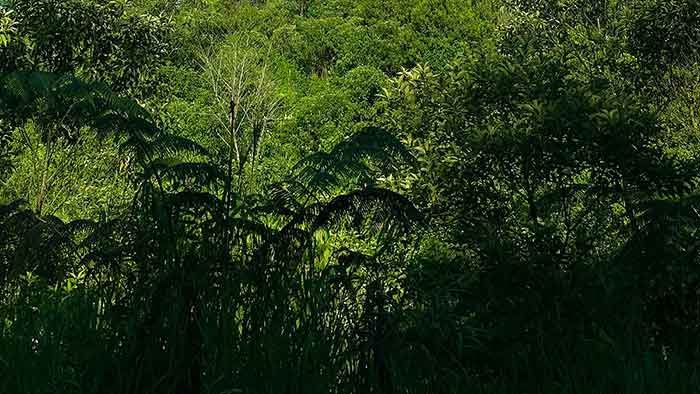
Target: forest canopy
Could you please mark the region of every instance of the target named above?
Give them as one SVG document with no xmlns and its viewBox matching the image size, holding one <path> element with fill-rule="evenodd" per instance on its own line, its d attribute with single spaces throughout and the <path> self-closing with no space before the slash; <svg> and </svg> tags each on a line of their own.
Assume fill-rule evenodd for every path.
<svg viewBox="0 0 700 394">
<path fill-rule="evenodd" d="M 235 393 L 694 393 L 700 382 L 700 57 L 700 2 L 687 0 L 0 0 L 0 393 L 226 394 Z"/>
</svg>

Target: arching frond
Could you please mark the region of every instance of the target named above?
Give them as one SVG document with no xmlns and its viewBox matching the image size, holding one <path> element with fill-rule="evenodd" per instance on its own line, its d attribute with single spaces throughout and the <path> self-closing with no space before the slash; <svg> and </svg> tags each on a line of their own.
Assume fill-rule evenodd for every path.
<svg viewBox="0 0 700 394">
<path fill-rule="evenodd" d="M 189 162 L 183 161 L 177 158 L 168 157 L 154 160 L 144 166 L 143 173 L 143 179 L 149 179 L 156 175 L 169 182 L 176 188 L 183 186 L 191 186 L 196 188 L 205 187 L 211 187 L 215 186 L 223 181 L 224 175 L 219 168 L 208 163 Z"/>
<path fill-rule="evenodd" d="M 297 183 L 296 188 L 302 184 L 305 190 L 299 190 L 289 189 L 300 195 L 310 192 L 319 197 L 328 197 L 334 195 L 340 188 L 349 184 L 362 185 L 371 184 L 373 179 L 373 171 L 378 170 L 384 172 L 394 170 L 402 163 L 413 163 L 413 157 L 398 139 L 389 133 L 379 128 L 369 127 L 338 143 L 330 153 L 319 152 L 311 155 L 300 161 L 292 170 L 292 177 Z"/>
<path fill-rule="evenodd" d="M 133 133 L 128 140 L 123 142 L 120 148 L 121 151 L 131 151 L 135 153 L 138 161 L 141 163 L 146 163 L 159 158 L 173 156 L 181 154 L 192 154 L 204 156 L 208 156 L 208 151 L 200 145 L 189 139 L 177 136 L 167 133 L 159 133 L 155 138 L 151 139 L 140 133 Z"/>
<path fill-rule="evenodd" d="M 84 81 L 69 75 L 60 75 L 43 72 L 15 72 L 0 76 L 0 115 L 18 125 L 32 119 L 52 130 L 51 139 L 61 136 L 71 138 L 83 127 L 92 127 L 101 135 L 120 133 L 128 135 L 138 132 L 150 135 L 156 131 L 155 122 L 147 111 L 134 100 L 116 95 L 103 83 Z"/>
<path fill-rule="evenodd" d="M 238 231 L 243 234 L 259 236 L 261 239 L 268 240 L 272 239 L 275 234 L 273 230 L 258 221 L 248 219 L 233 217 L 226 220 L 223 224 L 229 229 Z"/>
<path fill-rule="evenodd" d="M 269 187 L 267 196 L 269 201 L 261 211 L 272 212 L 287 216 L 293 216 L 298 214 L 303 210 L 304 206 L 303 202 L 298 201 L 305 197 L 314 199 L 314 196 L 301 184 L 293 180 L 283 183 L 278 183 L 274 184 Z M 312 202 L 319 203 L 317 199 Z"/>
<path fill-rule="evenodd" d="M 401 162 L 406 163 L 411 163 L 414 158 L 402 143 L 392 134 L 382 129 L 375 127 L 368 127 L 337 144 L 331 152 L 331 156 L 348 161 L 355 160 L 370 159 L 374 164 L 386 169 Z"/>
<path fill-rule="evenodd" d="M 349 184 L 361 184 L 371 181 L 371 168 L 363 162 L 352 157 L 338 157 L 322 152 L 320 152 L 309 156 L 304 159 L 293 168 L 293 174 L 294 182 L 290 184 L 289 190 L 299 196 L 303 196 L 309 193 L 318 198 L 328 198 L 337 192 L 340 187 Z"/>
<path fill-rule="evenodd" d="M 341 225 L 348 225 L 362 229 L 368 229 L 374 232 L 383 233 L 409 232 L 412 227 L 421 220 L 420 211 L 407 199 L 399 194 L 386 189 L 378 188 L 369 188 L 338 196 L 327 204 L 320 206 L 315 206 L 310 209 L 317 211 L 311 224 L 313 230 Z"/>
</svg>

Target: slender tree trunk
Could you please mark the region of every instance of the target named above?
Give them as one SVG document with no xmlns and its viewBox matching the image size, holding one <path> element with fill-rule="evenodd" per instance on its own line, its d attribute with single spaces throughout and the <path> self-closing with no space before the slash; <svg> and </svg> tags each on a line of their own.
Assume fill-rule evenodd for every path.
<svg viewBox="0 0 700 394">
<path fill-rule="evenodd" d="M 37 215 L 40 216 L 42 215 L 43 209 L 48 187 L 48 182 L 51 160 L 53 152 L 53 145 L 51 141 L 52 136 L 50 127 L 47 133 L 47 139 L 45 156 L 44 165 L 41 176 L 41 181 L 38 193 L 37 193 L 35 209 Z"/>
</svg>

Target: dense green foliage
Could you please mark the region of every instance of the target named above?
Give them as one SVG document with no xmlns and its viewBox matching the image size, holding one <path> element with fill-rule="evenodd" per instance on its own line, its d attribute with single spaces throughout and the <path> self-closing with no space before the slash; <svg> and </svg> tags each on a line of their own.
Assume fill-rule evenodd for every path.
<svg viewBox="0 0 700 394">
<path fill-rule="evenodd" d="M 0 393 L 692 393 L 700 382 L 700 3 L 693 0 L 8 0 L 0 1 Z"/>
</svg>

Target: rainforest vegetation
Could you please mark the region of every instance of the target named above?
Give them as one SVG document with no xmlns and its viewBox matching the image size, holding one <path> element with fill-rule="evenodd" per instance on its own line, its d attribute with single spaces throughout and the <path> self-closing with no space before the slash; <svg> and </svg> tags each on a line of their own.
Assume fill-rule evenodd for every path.
<svg viewBox="0 0 700 394">
<path fill-rule="evenodd" d="M 689 0 L 0 0 L 0 393 L 132 394 L 493 393 L 697 393 L 700 380 L 700 1 Z"/>
</svg>

